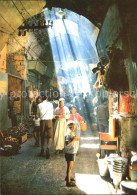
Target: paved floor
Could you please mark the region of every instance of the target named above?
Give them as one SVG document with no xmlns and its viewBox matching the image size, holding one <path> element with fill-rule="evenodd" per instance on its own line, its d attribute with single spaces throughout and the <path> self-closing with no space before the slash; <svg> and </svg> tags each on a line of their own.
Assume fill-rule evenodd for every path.
<svg viewBox="0 0 137 195">
<path fill-rule="evenodd" d="M 42 157 L 38 157 L 39 151 L 40 153 L 40 148 L 34 147 L 34 139 L 32 138 L 28 139 L 22 146 L 20 153 L 14 156 L 6 157 L 2 156 L 1 159 L 1 194 L 4 195 L 31 195 L 66 194 L 115 194 L 114 188 L 110 182 L 108 182 L 100 177 L 98 169 L 96 153 L 98 152 L 99 142 L 98 137 L 98 133 L 95 131 L 91 131 L 89 128 L 88 131 L 81 133 L 81 137 L 79 154 L 76 159 L 72 173 L 76 180 L 77 187 L 69 188 L 65 186 L 66 184 L 64 180 L 66 171 L 66 163 L 64 158 L 64 154 L 55 155 L 54 146 L 52 146 L 51 154 L 51 158 L 47 160 L 46 158 Z"/>
</svg>

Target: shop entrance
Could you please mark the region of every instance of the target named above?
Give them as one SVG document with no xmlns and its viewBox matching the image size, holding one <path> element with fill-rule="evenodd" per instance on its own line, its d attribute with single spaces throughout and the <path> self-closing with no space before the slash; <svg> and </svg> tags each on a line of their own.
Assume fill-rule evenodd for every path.
<svg viewBox="0 0 137 195">
<path fill-rule="evenodd" d="M 21 113 L 21 102 L 22 96 L 21 98 L 22 86 L 22 80 L 18 78 L 12 76 L 8 76 L 8 92 L 11 91 L 13 91 L 15 96 L 16 97 L 20 97 L 20 100 L 19 101 L 15 101 L 14 104 L 14 111 L 19 114 Z"/>
</svg>

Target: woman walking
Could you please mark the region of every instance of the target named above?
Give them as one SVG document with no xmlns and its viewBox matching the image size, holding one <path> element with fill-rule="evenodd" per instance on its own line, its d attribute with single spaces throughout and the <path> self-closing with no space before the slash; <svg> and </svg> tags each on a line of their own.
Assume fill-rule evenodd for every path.
<svg viewBox="0 0 137 195">
<path fill-rule="evenodd" d="M 67 119 L 70 117 L 70 113 L 68 108 L 65 106 L 64 105 L 64 100 L 65 102 L 64 98 L 60 98 L 59 101 L 59 108 L 58 106 L 55 110 L 54 116 L 56 120 L 55 124 L 55 128 L 54 143 L 56 150 L 56 154 L 57 154 L 61 153 L 64 148 L 65 139 L 66 129 L 67 129 L 66 120 Z"/>
</svg>

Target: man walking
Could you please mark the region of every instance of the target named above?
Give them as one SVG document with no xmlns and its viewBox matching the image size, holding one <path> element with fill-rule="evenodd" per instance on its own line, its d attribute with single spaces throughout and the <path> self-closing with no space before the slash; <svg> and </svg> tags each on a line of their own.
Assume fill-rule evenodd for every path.
<svg viewBox="0 0 137 195">
<path fill-rule="evenodd" d="M 53 132 L 53 127 L 52 123 L 53 115 L 53 107 L 52 103 L 49 102 L 49 98 L 45 96 L 43 98 L 43 102 L 38 105 L 38 112 L 40 116 L 41 122 L 40 126 L 41 130 L 41 149 L 40 156 L 44 156 L 45 137 L 46 131 L 47 133 L 47 145 L 46 154 L 46 158 L 49 158 L 50 156 L 49 150 L 50 150 L 52 142 Z"/>
<path fill-rule="evenodd" d="M 99 130 L 97 131 L 107 133 L 108 131 L 108 127 L 109 113 L 108 106 L 108 102 L 106 98 L 105 97 L 103 101 L 102 99 L 102 104 L 98 106 L 96 111 L 97 117 L 97 122 Z"/>
</svg>

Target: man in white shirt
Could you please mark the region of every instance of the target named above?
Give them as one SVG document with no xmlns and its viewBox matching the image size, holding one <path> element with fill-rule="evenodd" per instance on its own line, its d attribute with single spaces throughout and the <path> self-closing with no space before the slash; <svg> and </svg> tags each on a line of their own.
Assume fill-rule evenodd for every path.
<svg viewBox="0 0 137 195">
<path fill-rule="evenodd" d="M 53 133 L 53 127 L 52 123 L 53 115 L 53 106 L 51 102 L 50 104 L 48 97 L 44 96 L 43 98 L 43 102 L 38 105 L 38 111 L 41 121 L 41 149 L 40 156 L 44 156 L 44 152 L 45 138 L 45 134 L 47 131 L 47 145 L 46 154 L 46 158 L 49 158 L 50 157 L 49 150 L 51 148 Z"/>
</svg>

